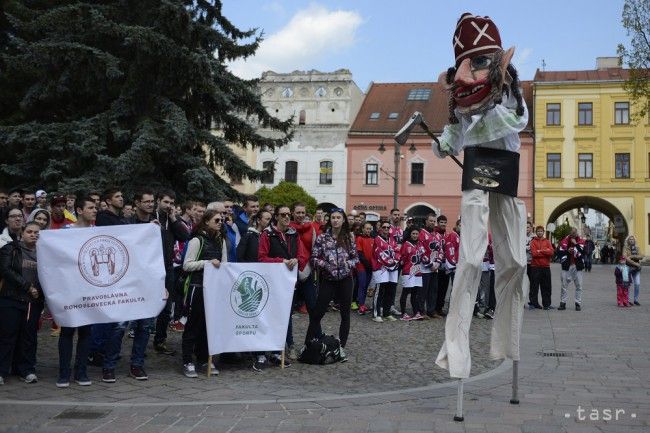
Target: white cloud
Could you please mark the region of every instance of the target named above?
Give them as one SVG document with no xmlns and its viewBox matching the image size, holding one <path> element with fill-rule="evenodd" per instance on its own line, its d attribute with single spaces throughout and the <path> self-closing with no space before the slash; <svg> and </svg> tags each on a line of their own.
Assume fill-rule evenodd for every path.
<svg viewBox="0 0 650 433">
<path fill-rule="evenodd" d="M 282 15 L 286 12 L 283 6 L 280 2 L 276 1 L 272 1 L 264 5 L 262 8 L 264 11 L 273 13 L 275 14 Z"/>
<path fill-rule="evenodd" d="M 350 47 L 355 43 L 356 33 L 363 20 L 357 12 L 340 10 L 331 11 L 322 6 L 312 5 L 307 9 L 297 12 L 286 26 L 276 33 L 267 36 L 258 49 L 255 56 L 245 61 L 239 60 L 230 64 L 230 68 L 233 73 L 245 79 L 259 77 L 265 70 L 272 70 L 276 72 L 290 72 L 294 70 L 306 70 L 313 69 L 313 64 L 328 56 Z"/>
</svg>

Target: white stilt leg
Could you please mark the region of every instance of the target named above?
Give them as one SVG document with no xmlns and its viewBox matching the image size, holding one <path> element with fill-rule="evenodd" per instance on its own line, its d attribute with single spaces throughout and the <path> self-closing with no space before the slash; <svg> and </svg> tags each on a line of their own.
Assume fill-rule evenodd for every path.
<svg viewBox="0 0 650 433">
<path fill-rule="evenodd" d="M 458 382 L 457 403 L 457 407 L 455 416 L 453 417 L 454 421 L 460 422 L 464 421 L 463 410 L 463 379 L 459 379 Z"/>
<path fill-rule="evenodd" d="M 518 393 L 518 365 L 519 361 L 515 360 L 513 360 L 513 370 L 512 393 L 512 398 L 510 399 L 510 403 L 513 404 L 519 404 Z"/>
</svg>

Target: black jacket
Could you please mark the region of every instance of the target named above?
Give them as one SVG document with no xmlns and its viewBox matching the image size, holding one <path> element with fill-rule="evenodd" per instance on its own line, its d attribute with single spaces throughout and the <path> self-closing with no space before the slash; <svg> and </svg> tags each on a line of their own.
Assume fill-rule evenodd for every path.
<svg viewBox="0 0 650 433">
<path fill-rule="evenodd" d="M 205 235 L 202 233 L 196 236 L 201 240 L 201 248 L 199 256 L 196 260 L 209 260 L 216 259 L 222 262 L 223 258 L 223 238 L 216 240 Z M 203 270 L 198 271 L 191 272 L 191 284 L 202 285 L 203 283 Z"/>
<path fill-rule="evenodd" d="M 95 224 L 97 226 L 106 226 L 121 225 L 126 224 L 123 218 L 108 210 L 102 210 L 97 213 Z"/>
<path fill-rule="evenodd" d="M 258 262 L 258 254 L 260 234 L 257 230 L 251 227 L 248 230 L 242 238 L 237 248 L 237 262 L 243 262 L 254 263 Z"/>
<path fill-rule="evenodd" d="M 22 252 L 20 246 L 17 242 L 11 242 L 0 249 L 0 277 L 2 281 L 2 285 L 0 289 L 0 297 L 16 300 L 21 302 L 28 303 L 35 300 L 29 294 L 30 283 L 25 280 L 22 275 Z"/>
<path fill-rule="evenodd" d="M 170 272 L 173 268 L 173 250 L 175 241 L 188 241 L 190 238 L 190 234 L 184 222 L 178 217 L 174 223 L 169 221 L 167 214 L 159 213 L 156 211 L 150 216 L 149 220 L 139 220 L 135 214 L 125 222 L 129 224 L 138 224 L 149 223 L 156 218 L 159 221 L 161 230 L 164 262 L 166 271 Z"/>
</svg>

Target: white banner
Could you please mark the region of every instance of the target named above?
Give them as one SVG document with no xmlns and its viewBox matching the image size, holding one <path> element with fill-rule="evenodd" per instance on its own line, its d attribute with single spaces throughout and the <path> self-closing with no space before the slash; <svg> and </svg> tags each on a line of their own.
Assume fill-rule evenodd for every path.
<svg viewBox="0 0 650 433">
<path fill-rule="evenodd" d="M 212 355 L 227 352 L 265 351 L 284 350 L 287 331 L 294 289 L 297 277 L 297 270 L 289 271 L 284 263 L 224 263 L 218 269 L 207 263 L 204 270 L 204 301 L 209 351 Z"/>
<path fill-rule="evenodd" d="M 76 327 L 89 324 L 118 322 L 146 318 L 156 317 L 165 305 L 165 274 L 160 227 L 153 224 L 137 224 L 101 227 L 43 230 L 37 243 L 37 263 L 39 280 L 44 291 L 48 306 L 57 324 L 68 327 Z"/>
</svg>

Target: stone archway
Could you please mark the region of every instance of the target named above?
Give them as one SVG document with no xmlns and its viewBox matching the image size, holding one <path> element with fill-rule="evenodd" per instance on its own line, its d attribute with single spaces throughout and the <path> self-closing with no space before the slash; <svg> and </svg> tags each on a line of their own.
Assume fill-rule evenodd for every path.
<svg viewBox="0 0 650 433">
<path fill-rule="evenodd" d="M 550 223 L 554 222 L 564 213 L 573 209 L 582 208 L 586 205 L 590 208 L 598 211 L 606 215 L 614 224 L 616 230 L 614 236 L 620 249 L 629 233 L 629 226 L 627 221 L 620 210 L 615 205 L 604 199 L 593 196 L 579 196 L 568 199 L 556 207 L 551 213 L 546 223 L 546 227 Z"/>
<path fill-rule="evenodd" d="M 412 217 L 416 226 L 423 227 L 425 221 L 428 214 L 432 213 L 436 214 L 436 216 L 440 215 L 440 210 L 431 206 L 427 203 L 415 203 L 405 209 L 404 214 L 408 217 Z"/>
</svg>

